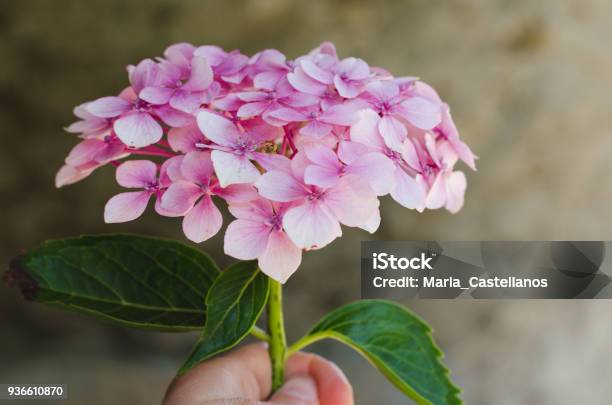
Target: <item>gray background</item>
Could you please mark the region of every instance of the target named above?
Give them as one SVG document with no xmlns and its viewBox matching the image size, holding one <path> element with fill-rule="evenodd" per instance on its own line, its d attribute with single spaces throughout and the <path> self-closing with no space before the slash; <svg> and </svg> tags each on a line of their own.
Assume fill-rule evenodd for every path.
<svg viewBox="0 0 612 405">
<path fill-rule="evenodd" d="M 365 239 L 488 240 L 511 239 L 611 239 L 608 216 L 612 192 L 612 126 L 610 115 L 612 108 L 612 5 L 608 0 L 306 1 L 261 0 L 241 1 L 0 0 L 0 212 L 0 261 L 4 263 L 14 254 L 47 238 L 89 233 L 131 231 L 182 239 L 179 222 L 149 214 L 132 224 L 104 226 L 101 213 L 106 200 L 119 190 L 107 168 L 83 183 L 58 191 L 53 188 L 53 176 L 75 140 L 61 129 L 72 121 L 71 108 L 79 102 L 115 93 L 127 83 L 124 65 L 161 53 L 166 45 L 180 40 L 221 45 L 251 53 L 266 47 L 277 47 L 293 58 L 325 40 L 335 41 L 342 56 L 356 55 L 399 74 L 417 75 L 434 85 L 451 105 L 462 135 L 480 157 L 478 173 L 468 173 L 469 184 L 465 209 L 455 216 L 439 211 L 418 215 L 390 201 L 384 201 L 382 227 L 375 237 L 352 229 L 327 249 L 305 255 L 303 267 L 287 285 L 287 323 L 290 339 L 296 338 L 327 310 L 359 297 L 359 241 Z M 409 305 L 431 323 L 468 404 L 606 404 L 612 396 L 610 384 L 612 327 L 609 301 L 577 301 L 417 301 Z M 0 288 L 0 382 L 59 382 L 68 384 L 70 404 L 118 404 L 157 403 L 196 335 L 151 334 L 115 328 L 88 318 L 22 303 L 15 292 Z M 351 352 L 332 342 L 315 348 L 341 364 L 354 384 L 358 404 L 406 403 L 385 380 Z M 224 264 L 220 236 L 202 246 Z"/>
</svg>

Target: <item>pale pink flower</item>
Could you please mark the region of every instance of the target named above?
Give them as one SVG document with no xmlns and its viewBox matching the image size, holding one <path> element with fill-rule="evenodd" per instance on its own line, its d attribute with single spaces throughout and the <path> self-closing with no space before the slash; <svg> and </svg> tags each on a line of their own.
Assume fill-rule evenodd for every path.
<svg viewBox="0 0 612 405">
<path fill-rule="evenodd" d="M 425 140 L 428 153 L 431 160 L 426 164 L 427 172 L 431 180 L 431 184 L 430 189 L 427 195 L 425 204 L 428 209 L 436 209 L 444 207 L 452 213 L 456 213 L 462 208 L 464 201 L 464 196 L 467 185 L 466 177 L 462 171 L 452 171 L 453 166 L 457 160 L 457 156 L 449 143 L 444 140 L 436 142 L 430 134 L 426 134 Z"/>
<path fill-rule="evenodd" d="M 156 195 L 155 209 L 158 214 L 166 216 L 173 215 L 161 207 L 161 197 L 169 183 L 169 181 L 165 175 L 165 171 L 162 167 L 159 179 L 157 175 L 158 169 L 156 164 L 150 161 L 144 160 L 133 160 L 125 162 L 118 167 L 116 171 L 116 179 L 118 184 L 126 188 L 135 189 L 142 189 L 139 191 L 125 192 L 116 195 L 109 200 L 105 207 L 104 217 L 106 223 L 118 223 L 131 221 L 140 217 L 145 210 L 151 197 Z"/>
<path fill-rule="evenodd" d="M 242 260 L 258 259 L 259 268 L 270 277 L 284 284 L 290 276 L 297 270 L 301 261 L 302 250 L 295 245 L 283 229 L 283 218 L 291 204 L 275 203 L 261 197 L 246 204 L 229 204 L 229 210 L 237 219 L 228 225 L 224 240 L 224 250 L 226 254 Z"/>
<path fill-rule="evenodd" d="M 332 187 L 338 182 L 341 177 L 348 175 L 354 175 L 366 180 L 374 192 L 379 196 L 388 194 L 394 186 L 393 175 L 395 167 L 392 161 L 382 153 L 361 148 L 359 144 L 342 141 L 339 146 L 337 154 L 331 149 L 319 143 L 307 143 L 303 149 L 307 157 L 313 164 L 306 167 L 304 174 L 304 183 L 325 188 Z"/>
<path fill-rule="evenodd" d="M 209 151 L 202 152 L 196 151 L 187 154 L 182 161 L 179 176 L 170 174 L 170 178 L 173 182 L 162 196 L 162 208 L 177 215 L 183 215 L 183 231 L 188 238 L 197 243 L 203 242 L 216 234 L 222 226 L 222 217 L 220 212 L 213 202 L 211 197 L 216 195 L 230 202 L 247 202 L 257 197 L 256 191 L 251 185 L 241 184 L 232 185 L 222 189 L 214 176 L 214 171 Z"/>
<path fill-rule="evenodd" d="M 296 109 L 285 107 L 278 108 L 268 114 L 269 116 L 282 125 L 294 122 L 298 122 L 303 124 L 298 131 L 303 135 L 319 138 L 323 137 L 329 134 L 335 125 L 340 126 L 346 126 L 354 124 L 358 118 L 358 113 L 362 108 L 362 104 L 353 102 L 347 102 L 333 105 L 322 111 L 318 105 L 301 109 Z"/>
<path fill-rule="evenodd" d="M 291 70 L 291 66 L 287 61 L 285 55 L 274 49 L 267 49 L 254 55 L 249 62 L 254 87 L 258 89 L 274 90 L 280 80 L 285 78 L 286 74 Z"/>
<path fill-rule="evenodd" d="M 299 93 L 284 79 L 281 79 L 272 90 L 262 90 L 242 92 L 235 94 L 244 104 L 240 106 L 237 112 L 238 117 L 244 119 L 260 116 L 266 121 L 269 113 L 277 109 L 290 106 L 295 108 L 317 105 L 319 101 L 318 97 L 312 95 Z"/>
<path fill-rule="evenodd" d="M 181 126 L 187 124 L 192 119 L 189 115 L 174 109 L 168 105 L 153 105 L 140 98 L 136 95 L 146 87 L 161 85 L 164 79 L 159 65 L 147 58 L 135 67 L 130 67 L 129 74 L 132 87 L 125 90 L 117 97 L 103 97 L 93 101 L 85 107 L 88 113 L 99 118 L 112 118 L 114 131 L 121 141 L 127 145 L 136 148 L 148 146 L 159 141 L 163 135 L 163 129 L 156 119 L 159 118 L 170 126 Z"/>
<path fill-rule="evenodd" d="M 190 114 L 199 108 L 201 104 L 210 100 L 207 90 L 213 82 L 213 72 L 209 64 L 205 58 L 196 56 L 191 59 L 189 69 L 189 76 L 184 80 L 184 71 L 178 66 L 167 62 L 159 64 L 162 78 L 158 83 L 154 83 L 143 88 L 139 93 L 139 98 L 153 105 L 163 105 L 168 104 L 173 108 L 184 112 Z"/>
<path fill-rule="evenodd" d="M 332 187 L 324 188 L 306 184 L 294 168 L 294 172 L 288 172 L 277 170 L 268 171 L 255 183 L 260 195 L 273 201 L 293 203 L 292 207 L 288 209 L 283 218 L 283 227 L 294 243 L 299 247 L 305 249 L 320 248 L 328 244 L 341 235 L 340 223 L 347 226 L 371 228 L 370 220 L 378 215 L 379 202 L 375 194 L 368 185 L 357 176 L 342 176 Z"/>
<path fill-rule="evenodd" d="M 428 130 L 433 128 L 441 122 L 441 108 L 439 104 L 425 98 L 416 96 L 407 98 L 400 94 L 399 85 L 391 81 L 377 81 L 369 84 L 361 96 L 379 116 L 377 127 L 385 142 L 391 148 L 399 152 L 409 132 L 403 120 L 418 128 Z"/>
<path fill-rule="evenodd" d="M 72 149 L 65 160 L 65 164 L 58 172 L 55 179 L 56 188 L 75 183 L 89 176 L 94 170 L 110 162 L 124 158 L 130 155 L 124 144 L 119 141 L 116 136 L 110 135 L 106 135 L 101 139 L 93 137 L 83 140 Z"/>
<path fill-rule="evenodd" d="M 68 132 L 82 134 L 82 136 L 86 138 L 109 134 L 112 128 L 112 120 L 98 117 L 89 113 L 86 108 L 89 103 L 84 103 L 74 108 L 73 112 L 76 117 L 80 118 L 80 120 L 69 125 L 65 130 Z"/>
<path fill-rule="evenodd" d="M 212 150 L 212 160 L 216 174 L 222 187 L 240 183 L 254 183 L 261 174 L 251 160 L 257 161 L 263 153 L 256 151 L 267 142 L 274 140 L 280 135 L 278 129 L 261 122 L 244 123 L 242 130 L 235 123 L 220 115 L 203 109 L 197 115 L 197 122 L 200 129 L 208 139 L 212 141 L 215 145 L 208 145 Z"/>
<path fill-rule="evenodd" d="M 207 45 L 198 47 L 194 52 L 194 56 L 205 57 L 212 67 L 215 77 L 227 83 L 234 84 L 238 84 L 242 82 L 247 73 L 246 69 L 249 59 L 249 58 L 236 50 L 229 52 L 224 51 L 222 48 L 215 46 Z"/>
<path fill-rule="evenodd" d="M 375 151 L 388 157 L 393 163 L 395 167 L 392 177 L 388 177 L 391 184 L 390 193 L 391 197 L 406 208 L 415 209 L 420 212 L 425 209 L 425 200 L 428 187 L 424 178 L 413 166 L 420 167 L 420 162 L 411 141 L 407 139 L 401 144 L 396 147 L 399 151 L 388 147 L 377 130 L 379 115 L 370 108 L 361 112 L 360 120 L 350 128 L 350 137 L 353 142 L 362 144 L 371 151 Z"/>
</svg>

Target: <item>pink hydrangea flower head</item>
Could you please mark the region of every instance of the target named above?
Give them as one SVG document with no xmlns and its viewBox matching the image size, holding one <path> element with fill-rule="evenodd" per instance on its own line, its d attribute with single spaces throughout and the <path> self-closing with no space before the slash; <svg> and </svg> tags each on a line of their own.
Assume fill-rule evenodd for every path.
<svg viewBox="0 0 612 405">
<path fill-rule="evenodd" d="M 435 90 L 416 77 L 397 77 L 356 57 L 339 58 L 333 43 L 325 43 L 292 61 L 276 49 L 266 49 L 250 57 L 236 50 L 228 52 L 217 46 L 180 43 L 169 46 L 160 58 L 146 59 L 128 68 L 129 86 L 116 96 L 103 97 L 74 108 L 79 120 L 66 129 L 80 137 L 80 142 L 72 149 L 55 179 L 58 187 L 84 179 L 96 169 L 108 165 L 116 166 L 116 182 L 129 190 L 112 197 L 105 206 L 105 221 L 112 223 L 130 221 L 142 215 L 151 198 L 155 197 L 155 211 L 162 216 L 181 217 L 185 237 L 199 244 L 219 233 L 224 225 L 218 203 L 226 202 L 235 219 L 228 225 L 224 240 L 225 253 L 242 260 L 257 260 L 264 274 L 284 283 L 299 266 L 304 250 L 323 248 L 342 234 L 342 226 L 357 227 L 375 233 L 381 222 L 379 198 L 388 195 L 404 207 L 417 210 L 445 208 L 453 214 L 461 209 L 467 184 L 465 173 L 454 169 L 460 160 L 475 171 L 476 157 L 460 136 L 448 106 Z"/>
</svg>

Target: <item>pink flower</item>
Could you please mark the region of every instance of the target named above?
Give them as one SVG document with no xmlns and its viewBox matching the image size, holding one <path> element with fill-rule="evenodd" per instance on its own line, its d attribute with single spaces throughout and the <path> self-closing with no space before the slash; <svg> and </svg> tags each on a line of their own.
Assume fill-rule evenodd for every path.
<svg viewBox="0 0 612 405">
<path fill-rule="evenodd" d="M 251 70 L 253 78 L 253 84 L 255 88 L 269 90 L 274 90 L 280 80 L 284 78 L 291 68 L 283 54 L 277 50 L 273 49 L 268 49 L 254 55 L 250 60 Z"/>
<path fill-rule="evenodd" d="M 315 96 L 307 94 L 302 94 L 296 91 L 285 79 L 281 79 L 272 90 L 260 90 L 256 91 L 240 92 L 235 95 L 244 103 L 237 111 L 237 116 L 242 119 L 260 116 L 267 121 L 269 113 L 277 109 L 289 106 L 298 108 L 310 106 L 318 104 L 319 98 Z"/>
<path fill-rule="evenodd" d="M 392 161 L 382 153 L 361 148 L 359 144 L 344 141 L 339 144 L 337 155 L 332 149 L 317 143 L 309 143 L 305 145 L 304 150 L 307 157 L 313 164 L 307 166 L 304 173 L 304 183 L 321 187 L 333 187 L 343 176 L 353 175 L 364 179 L 378 196 L 387 195 L 394 186 L 393 177 L 395 167 Z"/>
<path fill-rule="evenodd" d="M 202 110 L 197 114 L 197 122 L 200 129 L 215 145 L 209 145 L 212 150 L 212 160 L 216 174 L 222 187 L 240 183 L 254 183 L 261 174 L 251 160 L 258 160 L 261 154 L 257 150 L 267 142 L 276 139 L 280 134 L 277 129 L 261 122 L 246 123 L 243 130 L 230 120 L 210 111 Z"/>
<path fill-rule="evenodd" d="M 81 119 L 64 129 L 68 132 L 82 134 L 84 138 L 95 137 L 107 134 L 112 130 L 112 121 L 107 118 L 101 118 L 89 113 L 86 108 L 89 103 L 84 103 L 74 108 L 73 112 L 75 116 Z"/>
<path fill-rule="evenodd" d="M 377 217 L 379 202 L 374 193 L 366 183 L 356 176 L 342 176 L 332 187 L 324 188 L 306 184 L 299 175 L 294 165 L 292 173 L 278 170 L 267 171 L 255 184 L 260 195 L 270 200 L 280 202 L 293 203 L 284 215 L 283 220 L 283 227 L 294 243 L 299 247 L 305 249 L 320 248 L 328 244 L 341 235 L 340 223 L 347 226 L 371 228 L 371 219 Z"/>
<path fill-rule="evenodd" d="M 224 240 L 224 250 L 226 254 L 242 260 L 258 259 L 259 268 L 271 278 L 283 283 L 296 271 L 301 261 L 301 249 L 296 246 L 283 229 L 283 218 L 290 204 L 274 203 L 263 198 L 258 198 L 246 204 L 230 204 L 229 210 L 237 219 L 228 226 Z"/>
<path fill-rule="evenodd" d="M 388 157 L 394 164 L 393 176 L 388 178 L 391 187 L 390 192 L 391 197 L 406 208 L 415 209 L 420 212 L 424 210 L 427 190 L 427 184 L 421 174 L 417 172 L 413 166 L 420 167 L 421 165 L 413 145 L 408 139 L 396 147 L 399 151 L 393 150 L 387 146 L 377 130 L 379 119 L 378 114 L 372 110 L 368 109 L 361 112 L 361 118 L 350 130 L 350 137 L 353 142 L 363 145 L 369 150 L 380 153 Z"/>
<path fill-rule="evenodd" d="M 140 217 L 145 210 L 147 206 L 151 196 L 156 196 L 155 209 L 159 215 L 169 216 L 173 215 L 161 207 L 160 200 L 163 193 L 168 185 L 168 180 L 165 174 L 164 168 L 161 169 L 160 178 L 157 177 L 157 165 L 151 161 L 143 160 L 132 160 L 122 164 L 117 168 L 116 177 L 118 184 L 124 187 L 134 189 L 143 189 L 139 191 L 126 192 L 118 194 L 111 198 L 107 203 L 105 207 L 104 217 L 106 223 L 118 223 L 131 221 Z"/>
<path fill-rule="evenodd" d="M 245 69 L 248 62 L 248 57 L 242 54 L 237 50 L 229 52 L 224 51 L 221 47 L 207 45 L 199 47 L 194 51 L 194 56 L 197 56 L 206 58 L 212 67 L 216 77 L 225 82 L 233 84 L 238 84 L 242 82 L 247 73 Z"/>
<path fill-rule="evenodd" d="M 167 62 L 160 65 L 160 74 L 162 78 L 157 83 L 153 83 L 143 88 L 139 93 L 140 99 L 153 105 L 163 105 L 168 104 L 173 108 L 190 114 L 199 108 L 201 104 L 208 100 L 208 95 L 207 90 L 213 82 L 213 71 L 205 58 L 196 56 L 191 59 L 189 75 L 184 82 L 184 72 L 180 67 Z"/>
<path fill-rule="evenodd" d="M 423 97 L 414 97 L 406 98 L 401 95 L 397 84 L 391 81 L 377 81 L 369 84 L 361 98 L 368 102 L 371 107 L 379 116 L 377 124 L 377 129 L 384 139 L 386 144 L 392 149 L 400 151 L 408 133 L 404 120 L 418 128 L 428 130 L 433 128 L 441 122 L 441 109 L 439 105 Z"/>
<path fill-rule="evenodd" d="M 94 137 L 83 140 L 72 149 L 65 160 L 65 164 L 57 174 L 55 183 L 58 188 L 77 182 L 85 178 L 96 169 L 112 161 L 121 159 L 130 155 L 130 153 L 123 144 L 118 140 L 116 136 L 106 135 L 102 140 Z"/>
<path fill-rule="evenodd" d="M 431 135 L 427 134 L 425 139 L 427 151 L 429 152 L 430 160 L 425 167 L 426 171 L 430 178 L 431 184 L 430 189 L 427 195 L 425 204 L 428 209 L 436 209 L 444 207 L 452 213 L 456 213 L 462 208 L 464 200 L 464 195 L 467 185 L 466 177 L 463 172 L 451 170 L 457 160 L 457 156 L 448 142 L 444 141 L 440 141 L 436 142 Z"/>
<path fill-rule="evenodd" d="M 258 196 L 252 186 L 243 184 L 232 185 L 224 189 L 219 186 L 218 182 L 214 177 L 214 171 L 209 151 L 203 152 L 189 152 L 184 158 L 180 166 L 180 172 L 179 176 L 170 174 L 170 178 L 173 182 L 163 195 L 161 205 L 164 209 L 177 215 L 184 215 L 183 224 L 183 231 L 188 238 L 197 243 L 203 242 L 216 234 L 222 226 L 222 217 L 220 212 L 213 202 L 211 197 L 215 195 L 219 196 L 230 202 L 246 202 Z"/>
<path fill-rule="evenodd" d="M 353 124 L 358 118 L 357 114 L 362 108 L 362 104 L 353 102 L 348 102 L 334 105 L 322 111 L 318 105 L 301 109 L 294 109 L 286 107 L 279 108 L 269 113 L 269 117 L 275 120 L 277 124 L 286 125 L 287 123 L 298 122 L 303 124 L 299 130 L 300 134 L 316 138 L 321 138 L 329 134 L 335 125 L 342 126 L 347 126 Z"/>
<path fill-rule="evenodd" d="M 117 97 L 103 97 L 87 104 L 86 109 L 91 115 L 101 118 L 114 118 L 113 127 L 116 134 L 123 143 L 131 147 L 138 148 L 147 146 L 159 141 L 163 134 L 163 130 L 156 118 L 158 117 L 167 124 L 171 126 L 179 126 L 187 124 L 191 118 L 186 114 L 175 110 L 168 105 L 153 105 L 144 100 L 140 99 L 137 95 L 140 91 L 149 86 L 157 86 L 162 84 L 162 74 L 158 65 L 150 59 L 141 62 L 135 67 L 131 67 L 129 71 L 132 87 L 125 90 Z"/>
</svg>

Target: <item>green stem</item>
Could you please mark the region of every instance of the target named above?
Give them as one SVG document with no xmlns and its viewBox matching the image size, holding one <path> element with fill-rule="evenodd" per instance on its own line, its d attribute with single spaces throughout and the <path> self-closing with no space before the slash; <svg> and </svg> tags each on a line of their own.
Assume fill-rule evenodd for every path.
<svg viewBox="0 0 612 405">
<path fill-rule="evenodd" d="M 282 386 L 284 379 L 284 365 L 286 357 L 286 352 L 287 346 L 284 325 L 282 303 L 282 285 L 275 280 L 270 279 L 270 291 L 267 308 L 268 328 L 268 333 L 270 337 L 269 344 L 269 351 L 272 367 L 272 391 L 274 392 Z"/>
<path fill-rule="evenodd" d="M 263 330 L 257 326 L 254 326 L 252 330 L 251 331 L 251 335 L 256 338 L 263 341 L 269 342 L 270 338 L 270 336 Z"/>
</svg>

